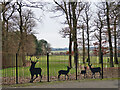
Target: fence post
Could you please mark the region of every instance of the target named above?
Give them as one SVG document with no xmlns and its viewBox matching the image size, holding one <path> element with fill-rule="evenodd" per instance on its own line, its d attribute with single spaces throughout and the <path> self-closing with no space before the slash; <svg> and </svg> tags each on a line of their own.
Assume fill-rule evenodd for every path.
<svg viewBox="0 0 120 90">
<path fill-rule="evenodd" d="M 76 60 L 75 58 L 76 62 L 76 81 L 77 79 L 77 70 L 78 58 L 78 54 L 76 52 Z"/>
<path fill-rule="evenodd" d="M 103 78 L 103 53 L 101 51 L 101 59 L 102 71 L 102 80 Z"/>
<path fill-rule="evenodd" d="M 18 54 L 16 52 L 16 84 L 18 84 Z"/>
<path fill-rule="evenodd" d="M 47 51 L 47 82 L 49 82 L 49 53 Z"/>
</svg>

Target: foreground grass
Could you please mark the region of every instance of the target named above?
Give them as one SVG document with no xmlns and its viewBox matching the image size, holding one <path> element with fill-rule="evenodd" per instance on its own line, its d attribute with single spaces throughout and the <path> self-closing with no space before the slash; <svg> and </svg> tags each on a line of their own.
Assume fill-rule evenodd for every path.
<svg viewBox="0 0 120 90">
<path fill-rule="evenodd" d="M 59 81 L 45 82 L 46 81 L 41 82 L 27 83 L 21 84 L 7 85 L 2 85 L 2 88 L 17 87 L 19 88 L 20 87 L 35 86 L 46 85 L 56 84 L 63 83 L 67 83 L 69 80 L 65 81 Z M 70 82 L 83 82 L 96 81 L 101 81 L 101 79 L 84 79 L 82 80 L 73 80 Z M 102 81 L 107 80 L 120 80 L 120 78 L 104 78 L 106 79 L 102 79 Z"/>
</svg>

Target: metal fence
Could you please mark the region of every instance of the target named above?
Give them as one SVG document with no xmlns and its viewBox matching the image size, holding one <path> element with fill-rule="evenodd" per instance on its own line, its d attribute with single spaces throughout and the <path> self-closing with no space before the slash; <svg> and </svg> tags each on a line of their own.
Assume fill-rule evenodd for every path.
<svg viewBox="0 0 120 90">
<path fill-rule="evenodd" d="M 2 72 L 2 84 L 7 84 L 7 85 L 11 84 L 26 83 L 30 82 L 31 77 L 30 72 L 29 70 L 31 65 L 30 59 L 30 57 L 32 61 L 38 61 L 35 66 L 35 68 L 41 68 L 42 70 L 42 82 L 57 81 L 58 79 L 58 71 L 61 70 L 67 70 L 67 66 L 69 65 L 69 56 L 65 53 L 61 53 L 57 54 L 49 53 L 50 54 L 46 53 L 48 54 L 36 55 L 25 55 L 25 60 L 26 65 L 24 66 L 23 67 L 22 58 L 22 54 L 4 54 L 3 61 L 3 68 L 0 72 Z M 75 66 L 73 55 L 72 58 L 72 67 L 69 72 L 69 79 L 66 79 L 67 80 L 76 80 L 87 79 L 91 79 L 92 75 L 92 73 L 89 67 L 87 61 L 86 64 L 83 64 L 82 56 L 80 55 L 78 55 L 78 62 Z M 109 64 L 108 57 L 104 57 L 103 63 L 104 64 L 99 64 L 98 57 L 99 56 L 91 56 L 90 58 L 92 66 L 93 67 L 98 67 L 102 68 L 102 65 L 103 65 L 103 78 L 116 78 L 120 77 L 119 74 L 119 66 L 117 65 L 114 66 L 116 67 L 110 67 Z M 85 79 L 84 76 L 85 75 L 81 74 L 81 70 L 84 70 L 84 66 L 88 67 L 87 68 L 86 70 L 87 76 Z M 60 76 L 60 80 L 65 80 L 65 77 L 66 76 L 62 75 Z M 95 76 L 96 78 L 100 78 L 99 75 L 100 77 L 99 73 L 96 73 Z M 33 82 L 38 82 L 40 81 L 40 77 L 39 77 Z"/>
</svg>

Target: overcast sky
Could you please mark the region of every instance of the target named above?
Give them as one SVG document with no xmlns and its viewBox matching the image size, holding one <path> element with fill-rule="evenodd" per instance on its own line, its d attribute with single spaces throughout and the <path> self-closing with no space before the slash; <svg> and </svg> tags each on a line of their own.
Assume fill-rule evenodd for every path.
<svg viewBox="0 0 120 90">
<path fill-rule="evenodd" d="M 44 39 L 50 43 L 52 47 L 57 48 L 68 47 L 68 38 L 62 38 L 60 34 L 59 33 L 59 29 L 60 31 L 63 26 L 64 28 L 64 26 L 60 24 L 60 18 L 55 18 L 53 19 L 49 17 L 49 13 L 48 15 L 47 13 L 43 20 L 43 23 L 39 23 L 36 28 L 38 34 L 35 34 L 38 39 L 41 40 L 39 39 Z"/>
<path fill-rule="evenodd" d="M 56 48 L 62 48 L 69 47 L 69 39 L 67 38 L 62 38 L 62 37 L 59 33 L 59 31 L 63 28 L 61 27 L 65 27 L 66 26 L 62 24 L 59 22 L 63 22 L 65 19 L 65 18 L 63 15 L 62 17 L 50 18 L 51 16 L 55 16 L 56 14 L 56 13 L 52 13 L 47 11 L 46 13 L 45 10 L 43 14 L 43 11 L 42 13 L 40 9 L 32 9 L 34 12 L 36 17 L 39 18 L 42 14 L 42 23 L 38 22 L 37 23 L 37 27 L 36 25 L 35 30 L 37 34 L 34 35 L 36 36 L 38 40 L 44 39 L 49 43 L 51 44 L 51 47 Z M 57 13 L 57 15 L 61 14 L 59 13 Z"/>
<path fill-rule="evenodd" d="M 65 18 L 64 17 L 64 16 L 53 18 L 50 17 L 55 16 L 56 13 L 46 12 L 41 12 L 40 9 L 35 9 L 33 10 L 35 15 L 37 18 L 41 16 L 39 15 L 42 15 L 42 23 L 38 22 L 37 21 L 37 26 L 34 28 L 37 34 L 34 35 L 36 36 L 38 40 L 44 39 L 49 43 L 51 44 L 51 47 L 56 48 L 61 48 L 68 47 L 69 42 L 68 39 L 69 38 L 62 38 L 62 37 L 59 33 L 59 31 L 63 28 L 61 27 L 66 27 L 62 24 L 60 23 L 63 22 Z"/>
</svg>

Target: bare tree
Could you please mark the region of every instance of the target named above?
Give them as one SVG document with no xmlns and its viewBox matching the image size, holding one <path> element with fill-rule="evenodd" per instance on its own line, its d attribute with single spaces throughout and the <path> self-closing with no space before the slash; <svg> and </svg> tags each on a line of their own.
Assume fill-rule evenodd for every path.
<svg viewBox="0 0 120 90">
<path fill-rule="evenodd" d="M 62 10 L 65 14 L 67 22 L 68 26 L 69 25 L 70 32 L 69 36 L 70 34 L 69 39 L 70 37 L 69 42 L 70 40 L 69 45 L 69 60 L 71 63 L 71 52 L 72 48 L 71 50 L 72 46 L 71 47 L 72 44 L 72 40 L 74 43 L 74 62 L 78 62 L 76 60 L 76 54 L 78 54 L 78 50 L 77 45 L 78 47 L 77 42 L 77 24 L 80 14 L 81 11 L 83 10 L 84 6 L 81 2 L 67 2 L 63 1 L 60 3 L 58 3 L 58 2 L 54 0 L 54 1 L 58 6 L 60 9 L 58 10 L 61 10 L 62 8 Z"/>
<path fill-rule="evenodd" d="M 69 67 L 72 67 L 72 33 L 70 31 L 69 27 L 64 27 L 66 28 L 62 28 L 62 31 L 61 29 L 59 33 L 62 35 L 63 39 L 64 38 L 68 36 L 69 38 Z"/>
<path fill-rule="evenodd" d="M 42 6 L 42 5 L 38 3 L 33 3 L 31 2 L 30 4 L 26 4 L 24 0 L 24 3 L 23 0 L 15 2 L 12 0 L 3 0 L 5 1 L 1 2 L 0 3 L 2 6 L 2 34 L 3 38 L 2 40 L 3 44 L 2 42 L 3 51 L 6 52 L 14 54 L 17 52 L 18 53 L 22 53 L 22 59 L 21 59 L 23 63 L 23 66 L 25 66 L 25 53 L 29 53 L 27 52 L 34 54 L 35 52 L 35 50 L 36 46 L 34 40 L 35 42 L 34 35 L 30 32 L 32 32 L 34 25 L 35 27 L 35 23 L 34 19 L 39 20 L 35 18 L 33 14 L 32 16 L 32 11 L 28 10 L 22 7 L 29 7 L 40 8 L 41 10 Z M 3 61 L 5 61 L 4 59 L 3 57 Z M 9 60 L 11 59 L 7 59 L 5 60 Z"/>
<path fill-rule="evenodd" d="M 9 33 L 8 35 L 9 25 L 9 21 L 11 18 L 15 10 L 14 6 L 15 5 L 10 2 L 13 0 L 9 0 L 8 2 L 4 0 L 5 1 L 1 2 L 0 3 L 2 7 L 1 10 L 2 16 L 1 14 L 2 18 L 2 31 L 1 29 L 2 33 L 2 59 L 3 57 L 2 61 L 2 65 L 6 63 L 6 62 L 4 61 L 9 59 L 10 58 L 5 56 L 7 53 L 8 55 L 8 47 L 9 49 L 8 42 L 9 38 L 8 37 Z"/>
<path fill-rule="evenodd" d="M 9 21 L 15 10 L 14 6 L 15 5 L 10 3 L 12 0 L 9 2 L 5 2 L 7 1 L 1 2 L 2 6 L 2 20 L 3 18 L 2 25 L 2 34 L 3 38 L 2 43 L 3 52 L 7 52 L 8 48 L 7 44 L 8 38 L 8 25 Z M 12 9 L 12 10 L 11 11 L 11 9 Z"/>
<path fill-rule="evenodd" d="M 23 66 L 26 66 L 25 57 L 24 44 L 24 38 L 25 38 L 23 34 L 24 30 L 23 32 L 23 21 L 22 17 L 23 19 L 22 14 L 22 2 L 21 1 L 19 2 L 17 1 L 18 8 L 17 9 L 17 10 L 19 14 L 20 22 L 19 20 L 20 25 L 19 23 L 20 35 L 20 39 L 19 46 L 17 52 L 18 54 L 20 50 L 21 47 L 22 53 L 22 58 Z"/>
<path fill-rule="evenodd" d="M 107 9 L 106 13 L 107 19 L 106 17 L 107 21 L 107 27 L 108 31 L 109 43 L 110 56 L 110 66 L 113 67 L 114 67 L 113 60 L 113 50 L 111 38 L 111 34 L 110 23 L 110 15 L 109 17 L 110 13 L 109 9 L 110 11 L 110 6 L 108 2 L 106 0 L 106 11 Z"/>
<path fill-rule="evenodd" d="M 85 28 L 84 23 L 81 28 L 82 28 L 82 34 L 83 46 L 83 62 L 85 65 Z"/>
<path fill-rule="evenodd" d="M 87 42 L 88 52 L 87 50 L 88 54 L 88 59 L 87 60 L 90 65 L 90 38 L 89 40 L 90 34 L 90 25 L 89 24 L 91 17 L 89 10 L 90 12 L 90 6 L 91 4 L 87 2 L 86 4 L 85 2 L 85 9 L 84 10 L 85 14 L 86 15 L 82 16 L 84 23 L 85 21 L 87 32 Z"/>
<path fill-rule="evenodd" d="M 104 20 L 105 22 L 104 18 L 103 14 L 104 15 L 102 10 L 98 10 L 97 14 L 97 18 L 94 20 L 96 29 L 94 30 L 97 31 L 98 31 L 99 35 L 95 34 L 97 33 L 94 34 L 97 39 L 98 39 L 99 45 L 99 63 L 101 63 L 102 57 L 101 58 L 102 48 L 102 34 L 103 30 L 102 32 L 104 25 Z"/>
<path fill-rule="evenodd" d="M 78 46 L 82 46 L 82 51 L 83 61 L 84 65 L 86 61 L 85 62 L 85 57 L 86 53 L 85 50 L 86 52 L 85 45 L 86 37 L 84 36 L 86 36 L 85 32 L 86 28 L 86 26 L 83 20 L 82 19 L 79 23 L 79 27 L 78 25 L 79 30 L 78 33 L 79 34 L 78 38 L 79 36 L 78 41 Z M 81 55 L 81 54 L 80 53 L 80 55 Z"/>
<path fill-rule="evenodd" d="M 117 8 L 118 2 L 111 2 L 111 7 L 110 5 L 111 11 L 110 9 L 111 14 L 110 17 L 111 15 L 111 20 L 113 25 L 113 29 L 114 43 L 114 54 L 115 64 L 118 64 L 117 51 L 117 30 L 118 26 L 117 28 L 118 24 L 118 19 L 119 13 L 119 9 Z"/>
</svg>

